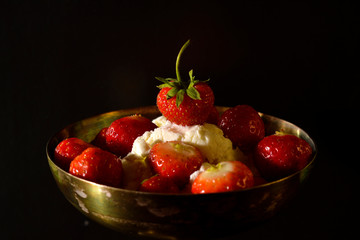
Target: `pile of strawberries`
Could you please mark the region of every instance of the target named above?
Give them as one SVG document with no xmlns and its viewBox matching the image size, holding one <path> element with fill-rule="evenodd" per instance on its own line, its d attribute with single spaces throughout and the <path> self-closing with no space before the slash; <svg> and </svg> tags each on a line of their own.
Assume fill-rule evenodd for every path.
<svg viewBox="0 0 360 240">
<path fill-rule="evenodd" d="M 140 180 L 137 190 L 150 192 L 173 193 L 190 193 L 198 194 L 231 191 L 249 188 L 255 185 L 285 177 L 305 167 L 308 163 L 312 154 L 312 147 L 305 141 L 295 136 L 282 133 L 266 136 L 263 122 L 257 111 L 247 105 L 239 105 L 229 109 L 220 116 L 214 105 L 214 93 L 206 81 L 195 80 L 192 69 L 189 73 L 189 81 L 183 81 L 180 77 L 178 68 L 181 54 L 189 44 L 189 40 L 180 50 L 176 63 L 176 72 L 177 78 L 156 78 L 163 83 L 159 86 L 160 91 L 157 97 L 157 106 L 161 113 L 171 122 L 179 125 L 188 126 L 210 123 L 217 125 L 232 142 L 234 147 L 237 147 L 251 159 L 248 164 L 238 161 L 224 161 L 215 165 L 208 163 L 199 150 L 193 145 L 179 141 L 159 142 L 152 146 L 149 156 L 145 160 L 151 176 Z M 55 150 L 54 157 L 57 165 L 71 174 L 94 182 L 114 187 L 123 187 L 124 170 L 121 159 L 131 151 L 134 140 L 147 131 L 153 130 L 157 127 L 151 120 L 139 115 L 132 115 L 115 120 L 109 127 L 102 129 L 90 144 L 78 138 L 68 138 L 59 143 Z"/>
</svg>

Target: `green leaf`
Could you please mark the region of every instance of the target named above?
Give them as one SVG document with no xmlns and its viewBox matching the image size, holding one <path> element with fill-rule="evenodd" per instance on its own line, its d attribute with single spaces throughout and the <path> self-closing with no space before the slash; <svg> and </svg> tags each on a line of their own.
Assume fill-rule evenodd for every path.
<svg viewBox="0 0 360 240">
<path fill-rule="evenodd" d="M 172 88 L 172 89 L 168 91 L 167 95 L 167 99 L 169 99 L 175 96 L 175 94 L 176 96 L 179 90 L 178 88 Z"/>
<path fill-rule="evenodd" d="M 156 79 L 164 83 L 169 83 L 170 84 L 177 81 L 177 80 L 173 78 L 169 78 L 155 77 Z"/>
<path fill-rule="evenodd" d="M 196 84 L 192 81 L 191 80 L 187 88 L 190 88 L 194 86 Z"/>
<path fill-rule="evenodd" d="M 163 84 L 156 86 L 161 89 L 162 88 L 167 87 L 176 88 L 180 88 L 180 83 L 176 82 L 176 79 L 172 78 L 166 78 L 158 77 L 154 77 L 158 80 L 162 82 L 163 82 Z"/>
<path fill-rule="evenodd" d="M 192 68 L 189 72 L 190 79 L 191 83 L 195 78 L 195 76 L 193 76 L 193 70 Z"/>
<path fill-rule="evenodd" d="M 166 83 L 164 82 L 168 82 L 165 80 L 165 78 L 160 77 L 156 77 L 154 78 L 160 81 Z"/>
<path fill-rule="evenodd" d="M 169 84 L 166 83 L 156 86 L 160 89 L 167 87 L 171 87 Z"/>
<path fill-rule="evenodd" d="M 176 82 L 178 80 L 174 78 L 165 78 L 165 80 L 172 82 Z"/>
<path fill-rule="evenodd" d="M 186 90 L 182 89 L 178 91 L 176 95 L 176 105 L 179 109 L 179 107 L 182 102 L 184 98 L 185 91 Z"/>
<path fill-rule="evenodd" d="M 195 100 L 201 100 L 200 93 L 193 87 L 188 87 L 190 88 L 186 89 L 186 92 L 189 97 Z"/>
</svg>

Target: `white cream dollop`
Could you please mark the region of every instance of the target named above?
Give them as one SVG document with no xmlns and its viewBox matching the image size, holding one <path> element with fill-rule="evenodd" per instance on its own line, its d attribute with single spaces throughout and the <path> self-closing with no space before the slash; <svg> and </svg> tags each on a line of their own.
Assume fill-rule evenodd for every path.
<svg viewBox="0 0 360 240">
<path fill-rule="evenodd" d="M 215 125 L 206 123 L 202 125 L 187 126 L 183 126 L 172 123 L 163 116 L 161 116 L 153 120 L 153 123 L 159 127 L 157 128 L 146 132 L 135 140 L 133 144 L 132 153 L 141 156 L 147 156 L 152 146 L 158 142 L 173 141 L 182 141 L 197 147 L 206 159 L 209 162 L 213 164 L 224 161 L 240 160 L 245 160 L 246 156 L 237 148 L 233 149 L 232 142 L 228 138 L 224 137 L 222 130 Z"/>
</svg>

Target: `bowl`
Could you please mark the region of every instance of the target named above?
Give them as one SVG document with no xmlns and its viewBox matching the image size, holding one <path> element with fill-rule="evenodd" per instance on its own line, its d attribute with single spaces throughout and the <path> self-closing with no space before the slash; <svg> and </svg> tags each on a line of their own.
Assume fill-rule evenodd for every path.
<svg viewBox="0 0 360 240">
<path fill-rule="evenodd" d="M 79 121 L 67 126 L 49 139 L 46 148 L 47 159 L 54 178 L 60 190 L 68 201 L 87 217 L 103 225 L 126 234 L 144 236 L 163 237 L 173 239 L 179 237 L 187 237 L 208 234 L 214 237 L 215 229 L 220 231 L 225 230 L 229 233 L 233 230 L 255 224 L 273 216 L 297 194 L 307 180 L 314 165 L 314 161 L 317 151 L 315 143 L 305 131 L 291 123 L 276 117 L 259 113 L 264 122 L 267 136 L 281 130 L 287 133 L 295 135 L 307 141 L 313 149 L 313 156 L 309 163 L 304 169 L 284 178 L 247 189 L 237 191 L 211 194 L 165 194 L 134 191 L 111 187 L 91 182 L 74 176 L 63 170 L 54 163 L 53 158 L 54 150 L 58 143 L 69 137 L 77 137 L 90 142 L 102 128 L 109 126 L 113 121 L 124 116 L 139 113 L 148 118 L 152 119 L 161 115 L 156 106 L 145 107 L 121 110 L 105 113 Z M 220 113 L 225 111 L 228 107 L 217 107 Z"/>
</svg>

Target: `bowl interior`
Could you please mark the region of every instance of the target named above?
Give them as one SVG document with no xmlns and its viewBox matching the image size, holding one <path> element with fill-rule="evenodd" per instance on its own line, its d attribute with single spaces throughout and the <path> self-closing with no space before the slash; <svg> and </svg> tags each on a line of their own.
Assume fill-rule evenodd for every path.
<svg viewBox="0 0 360 240">
<path fill-rule="evenodd" d="M 140 192 L 110 187 L 88 181 L 74 176 L 59 168 L 53 161 L 53 153 L 57 144 L 64 139 L 70 137 L 78 137 L 89 143 L 102 128 L 109 126 L 113 121 L 121 117 L 137 113 L 152 119 L 160 115 L 156 106 L 120 110 L 98 115 L 69 125 L 54 135 L 48 142 L 46 149 L 50 169 L 59 188 L 69 202 L 88 217 L 110 228 L 130 234 L 155 236 L 159 237 L 164 236 L 190 235 L 194 236 L 194 232 L 204 233 L 200 231 L 216 226 L 218 230 L 221 226 L 228 227 L 229 223 L 236 223 L 236 226 L 245 226 L 271 217 L 295 195 L 308 177 L 311 171 L 317 151 L 315 144 L 307 133 L 293 124 L 281 119 L 268 115 L 260 113 L 265 125 L 267 135 L 272 134 L 280 130 L 300 137 L 306 140 L 313 149 L 313 157 L 307 166 L 302 170 L 282 179 L 244 190 L 224 193 L 196 195 L 188 194 L 161 194 Z M 217 107 L 221 114 L 228 107 Z"/>
</svg>

